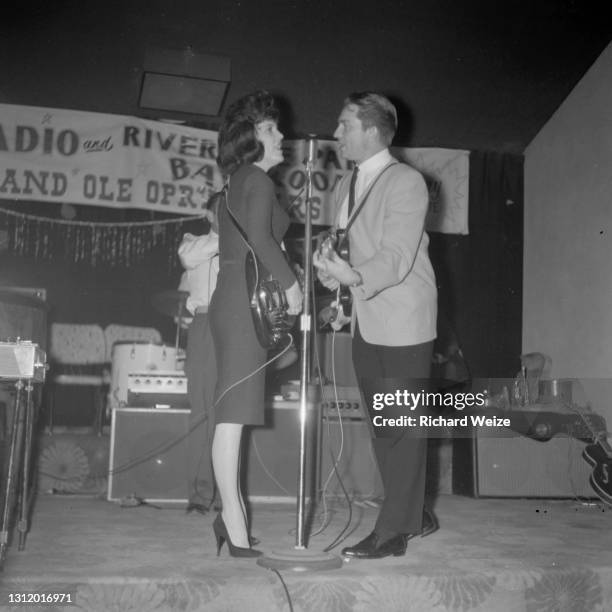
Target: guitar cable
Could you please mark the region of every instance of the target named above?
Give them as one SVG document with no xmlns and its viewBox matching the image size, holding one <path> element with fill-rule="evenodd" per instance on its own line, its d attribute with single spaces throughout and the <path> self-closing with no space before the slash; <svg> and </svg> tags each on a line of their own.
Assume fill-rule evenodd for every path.
<svg viewBox="0 0 612 612">
<path fill-rule="evenodd" d="M 329 450 L 333 463 L 328 476 L 322 489 L 322 499 L 325 513 L 328 513 L 326 497 L 327 489 L 333 476 L 335 475 L 342 490 L 343 496 L 346 501 L 348 510 L 347 516 L 343 527 L 333 540 L 324 548 L 324 552 L 328 552 L 340 544 L 348 536 L 347 532 L 352 522 L 353 516 L 353 504 L 350 496 L 345 486 L 338 468 L 344 451 L 345 434 L 343 417 L 340 408 L 340 404 L 338 395 L 335 363 L 336 351 L 336 330 L 332 331 L 332 343 L 331 356 L 332 364 L 332 383 L 334 392 L 335 408 L 337 415 L 340 434 L 340 447 L 335 457 L 334 456 L 331 445 L 331 419 L 327 419 Z"/>
<path fill-rule="evenodd" d="M 321 527 L 312 533 L 313 537 L 325 531 L 329 525 L 329 512 L 327 500 L 327 493 L 329 485 L 335 474 L 349 507 L 349 513 L 348 524 L 341 530 L 340 536 L 344 533 L 352 520 L 352 508 L 350 498 L 338 469 L 344 450 L 344 425 L 337 391 L 335 365 L 335 330 L 332 333 L 332 384 L 334 392 L 335 408 L 337 414 L 340 434 L 340 448 L 335 456 L 332 447 L 331 422 L 329 413 L 326 418 L 328 449 L 331 457 L 332 465 L 321 489 L 320 494 L 321 500 L 323 507 L 323 515 L 321 519 Z M 332 542 L 324 548 L 324 552 L 329 552 L 334 546 L 339 536 L 337 536 Z"/>
<path fill-rule="evenodd" d="M 194 422 L 192 424 L 186 433 L 177 436 L 171 440 L 164 443 L 137 457 L 103 473 L 89 475 L 88 478 L 93 479 L 119 474 L 143 463 L 160 454 L 164 454 L 180 443 L 201 425 L 208 420 L 208 413 L 205 413 Z M 287 345 L 276 355 L 267 361 L 255 370 L 235 382 L 222 392 L 213 405 L 213 409 L 229 391 L 250 378 L 275 361 L 279 359 L 290 349 L 294 342 L 291 333 L 287 332 L 285 335 L 288 339 Z M 64 478 L 40 471 L 39 474 L 65 482 L 72 482 L 73 478 Z M 294 198 L 289 207 L 291 210 L 304 189 L 302 189 Z M 246 245 L 255 258 L 255 254 L 250 244 L 241 236 Z M 232 217 L 234 216 L 229 207 L 226 196 L 225 200 L 228 211 Z M 262 463 L 262 466 L 268 475 L 275 480 L 273 477 Z M 229 180 L 224 187 L 226 194 L 229 187 Z M 256 285 L 259 281 L 257 276 Z M 256 269 L 257 274 L 260 272 Z"/>
<path fill-rule="evenodd" d="M 336 415 L 338 420 L 340 436 L 340 447 L 335 455 L 332 448 L 331 421 L 329 413 L 326 420 L 328 448 L 332 463 L 330 470 L 319 493 L 323 507 L 323 514 L 321 518 L 321 526 L 311 534 L 311 538 L 327 530 L 330 521 L 327 494 L 329 486 L 335 474 L 348 508 L 348 515 L 345 524 L 337 536 L 326 547 L 323 551 L 328 552 L 340 543 L 348 536 L 344 535 L 352 523 L 353 513 L 353 505 L 338 468 L 344 452 L 345 436 L 343 416 L 341 412 L 338 394 L 336 371 L 335 363 L 336 359 L 336 330 L 332 328 L 331 365 L 332 383 Z M 324 394 L 323 379 L 319 357 L 316 326 L 314 326 L 315 340 L 315 356 L 319 373 L 319 382 L 322 399 Z M 314 281 L 311 288 L 313 304 L 315 301 Z"/>
<path fill-rule="evenodd" d="M 109 471 L 104 474 L 113 475 L 125 471 L 143 463 L 156 456 L 167 452 L 186 438 L 196 429 L 202 424 L 207 421 L 209 417 L 208 413 L 204 413 L 189 427 L 188 431 L 164 443 L 144 454 Z M 213 408 L 215 408 L 224 396 L 231 390 L 244 382 L 281 357 L 284 353 L 288 351 L 293 344 L 293 339 L 291 334 L 287 334 L 289 341 L 282 351 L 257 368 L 257 369 L 236 381 L 226 388 L 213 403 Z"/>
<path fill-rule="evenodd" d="M 334 329 L 332 337 L 331 364 L 336 416 L 339 424 L 340 438 L 340 447 L 336 455 L 332 449 L 331 420 L 328 415 L 326 422 L 328 435 L 327 439 L 328 449 L 330 453 L 332 465 L 323 486 L 316 492 L 321 498 L 323 509 L 320 527 L 311 533 L 310 538 L 318 535 L 326 530 L 329 524 L 329 512 L 327 496 L 328 488 L 335 474 L 349 509 L 348 519 L 340 534 L 325 548 L 326 553 L 339 543 L 352 522 L 353 511 L 350 496 L 345 486 L 338 467 L 344 453 L 345 439 L 344 423 L 341 411 L 336 381 L 335 354 L 335 343 L 336 333 Z M 251 438 L 255 454 L 262 468 L 269 478 L 287 495 L 291 495 L 287 488 L 283 486 L 268 468 L 260 454 L 255 439 Z M 320 392 L 322 399 L 324 394 L 323 375 L 322 377 L 320 358 L 318 347 L 316 326 L 314 326 L 314 354 L 319 381 Z M 309 289 L 314 304 L 315 302 L 314 279 Z M 290 530 L 290 534 L 295 530 Z M 323 449 L 320 449 L 322 455 Z"/>
<path fill-rule="evenodd" d="M 208 412 L 198 418 L 190 427 L 186 433 L 182 434 L 142 455 L 141 456 L 123 464 L 116 468 L 107 472 L 108 475 L 114 475 L 130 469 L 147 461 L 157 455 L 165 453 L 189 436 L 195 429 L 208 420 Z M 290 349 L 293 344 L 293 337 L 288 331 L 285 335 L 288 339 L 287 345 L 283 349 L 283 350 L 250 373 L 235 382 L 223 391 L 215 401 L 213 405 L 213 410 L 221 400 L 229 391 L 258 373 L 272 363 L 280 358 Z M 230 216 L 235 219 L 235 215 L 231 210 L 229 206 L 227 195 L 229 188 L 229 176 L 223 188 L 224 198 L 227 210 Z M 239 234 L 254 258 L 256 258 L 255 252 L 250 244 L 239 231 Z M 256 266 L 256 286 L 259 282 L 258 275 L 259 271 Z M 294 203 L 301 193 L 301 191 L 294 199 Z"/>
<path fill-rule="evenodd" d="M 89 475 L 88 478 L 100 478 L 121 473 L 139 465 L 161 454 L 166 453 L 185 439 L 202 424 L 207 421 L 209 417 L 208 413 L 205 413 L 192 423 L 187 432 L 183 433 L 136 457 L 110 470 L 96 474 Z M 213 409 L 229 391 L 250 378 L 272 363 L 277 360 L 289 350 L 293 344 L 293 339 L 291 334 L 287 334 L 289 341 L 282 351 L 267 361 L 255 370 L 233 383 L 227 388 L 223 392 L 213 404 Z M 64 478 L 51 474 L 46 473 L 41 471 L 40 474 L 65 482 L 72 482 L 74 478 Z"/>
<path fill-rule="evenodd" d="M 340 436 L 340 446 L 335 456 L 332 447 L 331 423 L 330 414 L 327 415 L 326 423 L 328 436 L 327 442 L 332 464 L 323 486 L 317 492 L 320 496 L 323 508 L 320 527 L 311 533 L 311 538 L 327 530 L 330 522 L 327 495 L 328 488 L 335 474 L 348 508 L 348 515 L 343 527 L 335 538 L 325 547 L 324 551 L 328 552 L 337 546 L 348 537 L 347 531 L 350 527 L 353 517 L 353 503 L 344 483 L 338 468 L 344 453 L 345 441 L 344 421 L 339 402 L 335 364 L 336 358 L 336 329 L 332 328 L 331 365 L 332 382 L 335 410 L 338 421 Z M 324 394 L 323 376 L 319 357 L 317 337 L 317 325 L 313 326 L 315 336 L 314 340 L 315 358 L 319 376 L 319 385 L 322 399 Z M 310 289 L 313 303 L 316 303 L 316 297 L 313 278 Z M 321 449 L 320 456 L 322 456 L 323 449 Z M 373 460 L 371 449 L 370 454 Z"/>
</svg>

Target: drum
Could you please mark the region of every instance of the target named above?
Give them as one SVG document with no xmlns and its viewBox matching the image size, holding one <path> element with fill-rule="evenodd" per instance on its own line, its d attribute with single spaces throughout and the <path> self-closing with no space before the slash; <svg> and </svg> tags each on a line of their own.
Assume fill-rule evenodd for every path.
<svg viewBox="0 0 612 612">
<path fill-rule="evenodd" d="M 175 348 L 166 345 L 147 342 L 132 342 L 121 341 L 113 343 L 111 369 L 111 384 L 109 394 L 109 409 L 124 407 L 127 405 L 128 373 L 143 373 L 155 371 L 164 372 L 174 372 L 181 367 L 178 361 Z"/>
</svg>

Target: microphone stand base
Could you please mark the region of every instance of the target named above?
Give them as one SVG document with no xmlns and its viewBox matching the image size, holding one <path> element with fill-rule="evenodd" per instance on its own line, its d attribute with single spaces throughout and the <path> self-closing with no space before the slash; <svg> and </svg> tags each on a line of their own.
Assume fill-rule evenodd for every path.
<svg viewBox="0 0 612 612">
<path fill-rule="evenodd" d="M 292 549 L 284 551 L 274 551 L 262 556 L 257 559 L 257 564 L 268 569 L 283 570 L 290 570 L 298 572 L 331 570 L 341 568 L 343 564 L 342 558 L 325 552 L 316 552 L 306 549 Z"/>
</svg>

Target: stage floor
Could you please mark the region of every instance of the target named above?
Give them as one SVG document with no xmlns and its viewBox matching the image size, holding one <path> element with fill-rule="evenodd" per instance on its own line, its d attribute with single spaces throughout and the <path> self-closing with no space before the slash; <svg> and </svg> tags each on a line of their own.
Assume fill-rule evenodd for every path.
<svg viewBox="0 0 612 612">
<path fill-rule="evenodd" d="M 225 547 L 217 558 L 212 529 L 213 515 L 186 514 L 183 508 L 123 507 L 100 498 L 82 495 L 47 495 L 38 493 L 25 549 L 19 552 L 15 541 L 9 549 L 0 578 L 0 609 L 31 609 L 22 605 L 10 606 L 9 593 L 72 593 L 74 606 L 34 606 L 33 610 L 48 609 L 118 611 L 182 610 L 279 612 L 288 610 L 311 612 L 494 611 L 612 611 L 612 507 L 568 500 L 478 499 L 453 495 L 440 495 L 435 506 L 441 529 L 428 537 L 410 540 L 406 556 L 377 560 L 344 562 L 341 568 L 319 572 L 269 571 L 252 561 L 229 558 Z M 257 504 L 253 508 L 253 531 L 265 552 L 294 550 L 295 504 Z M 325 529 L 309 539 L 309 551 L 321 551 L 339 536 L 350 515 L 345 501 L 334 499 L 314 514 L 312 534 L 326 521 Z M 331 550 L 336 553 L 369 533 L 378 510 L 365 505 L 352 505 L 352 519 L 344 541 Z"/>
</svg>

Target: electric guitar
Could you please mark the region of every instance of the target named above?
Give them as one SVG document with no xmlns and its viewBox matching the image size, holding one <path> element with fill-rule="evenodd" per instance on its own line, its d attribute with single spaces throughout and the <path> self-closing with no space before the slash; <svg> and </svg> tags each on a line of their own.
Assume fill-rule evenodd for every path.
<svg viewBox="0 0 612 612">
<path fill-rule="evenodd" d="M 295 315 L 288 315 L 288 305 L 285 292 L 280 284 L 266 269 L 256 256 L 251 248 L 246 256 L 245 269 L 247 287 L 250 303 L 250 309 L 257 337 L 262 347 L 270 349 L 276 348 L 289 333 L 295 322 Z"/>
<path fill-rule="evenodd" d="M 334 330 L 338 331 L 351 321 L 352 299 L 352 294 L 347 286 L 340 285 L 336 291 L 336 299 L 319 317 L 323 324 L 329 324 Z M 345 229 L 337 229 L 339 230 L 325 232 L 320 236 L 319 255 L 325 258 L 330 258 L 333 251 L 345 261 L 349 263 L 349 241 Z"/>
<path fill-rule="evenodd" d="M 584 458 L 593 468 L 589 481 L 592 487 L 602 501 L 612 505 L 612 448 L 607 440 L 607 431 L 596 431 L 591 422 L 589 417 L 581 411 L 578 412 L 593 435 L 593 443 L 586 446 L 582 454 Z"/>
<path fill-rule="evenodd" d="M 324 232 L 320 237 L 319 256 L 330 257 L 333 250 L 345 261 L 349 262 L 349 250 L 348 231 L 367 202 L 374 187 L 386 171 L 400 162 L 394 160 L 384 166 L 370 183 L 365 193 L 360 198 L 359 204 L 348 217 L 346 228 L 333 231 Z M 348 287 L 340 285 L 337 291 L 336 300 L 331 306 L 319 314 L 319 318 L 324 325 L 329 323 L 334 330 L 338 331 L 351 321 L 352 295 Z"/>
<path fill-rule="evenodd" d="M 248 249 L 245 261 L 245 274 L 250 310 L 257 338 L 261 346 L 268 349 L 276 348 L 289 333 L 295 322 L 295 316 L 288 315 L 288 305 L 285 292 L 278 280 L 273 277 L 258 259 L 246 233 L 230 208 L 227 201 L 228 184 L 222 189 L 228 214 Z"/>
</svg>

